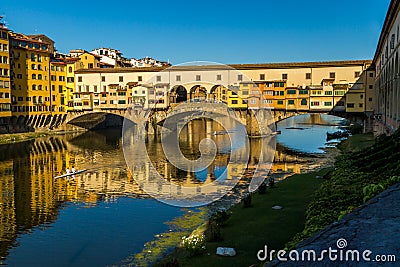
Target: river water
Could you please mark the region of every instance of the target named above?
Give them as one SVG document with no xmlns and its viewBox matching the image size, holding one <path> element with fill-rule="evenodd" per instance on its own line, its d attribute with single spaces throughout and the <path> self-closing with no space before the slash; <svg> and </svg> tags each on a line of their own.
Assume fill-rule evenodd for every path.
<svg viewBox="0 0 400 267">
<path fill-rule="evenodd" d="M 142 191 L 137 181 L 138 176 L 145 176 L 147 172 L 140 170 L 131 174 L 127 169 L 122 148 L 121 129 L 110 129 L 101 131 L 71 134 L 42 138 L 25 142 L 0 146 L 0 264 L 12 266 L 103 266 L 128 264 L 139 265 L 149 265 L 161 253 L 165 253 L 166 247 L 159 248 L 157 242 L 160 237 L 168 236 L 167 248 L 176 245 L 181 236 L 172 234 L 184 229 L 184 234 L 197 225 L 193 222 L 201 223 L 202 217 L 187 217 L 207 211 L 207 207 L 200 209 L 187 209 L 171 206 L 155 200 Z M 340 118 L 321 115 L 304 115 L 285 120 L 276 126 L 283 133 L 277 136 L 277 143 L 270 175 L 277 180 L 283 179 L 295 173 L 307 172 L 320 164 L 326 144 L 326 132 L 336 130 Z M 172 166 L 160 153 L 161 147 L 158 138 L 150 138 L 147 143 L 147 148 L 150 158 L 163 175 L 177 184 L 196 187 L 200 184 L 207 184 L 223 173 L 228 167 L 230 149 L 226 147 L 228 137 L 224 135 L 213 136 L 221 151 L 211 167 L 199 172 L 182 171 Z M 199 141 L 210 133 L 204 126 L 205 121 L 193 121 L 180 135 L 180 147 L 186 157 L 197 158 Z M 54 179 L 54 177 L 64 172 L 66 168 L 73 166 L 77 169 L 89 169 L 84 174 L 69 178 Z M 250 140 L 250 158 L 257 162 L 257 150 L 259 139 Z M 212 130 L 220 130 L 219 125 L 211 125 Z M 186 226 L 182 226 L 182 217 L 187 219 Z M 230 168 L 226 175 L 232 175 L 232 168 Z M 250 160 L 248 165 L 255 163 Z M 234 201 L 228 198 L 226 202 Z M 151 176 L 144 179 L 151 180 Z"/>
</svg>

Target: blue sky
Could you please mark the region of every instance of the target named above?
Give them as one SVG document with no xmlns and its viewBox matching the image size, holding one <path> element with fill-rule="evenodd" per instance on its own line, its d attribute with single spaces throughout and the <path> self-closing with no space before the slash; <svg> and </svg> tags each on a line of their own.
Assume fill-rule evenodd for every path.
<svg viewBox="0 0 400 267">
<path fill-rule="evenodd" d="M 100 47 L 109 47 L 120 49 L 126 57 L 139 57 L 150 56 L 176 64 L 192 61 L 201 60 L 223 63 L 249 63 L 368 59 L 373 57 L 382 26 L 390 0 L 338 0 L 332 1 L 314 0 L 214 1 L 209 0 L 195 1 L 107 1 L 103 0 L 91 1 L 74 0 L 66 1 L 47 0 L 33 1 L 0 0 L 0 14 L 5 15 L 9 28 L 15 31 L 29 34 L 43 33 L 55 40 L 57 49 L 61 52 L 67 52 L 71 49 L 82 48 L 88 50 Z"/>
</svg>

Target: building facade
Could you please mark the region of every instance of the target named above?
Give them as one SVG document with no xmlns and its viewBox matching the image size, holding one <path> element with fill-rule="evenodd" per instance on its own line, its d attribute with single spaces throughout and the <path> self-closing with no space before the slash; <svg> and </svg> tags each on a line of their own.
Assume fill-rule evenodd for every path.
<svg viewBox="0 0 400 267">
<path fill-rule="evenodd" d="M 11 75 L 10 67 L 10 63 L 9 48 L 10 50 L 9 41 L 9 31 L 1 20 L 2 19 L 0 16 L 0 125 L 4 125 L 8 123 L 8 119 L 11 115 L 11 94 L 10 73 Z"/>
<path fill-rule="evenodd" d="M 400 1 L 392 0 L 390 3 L 378 44 L 376 52 L 373 60 L 373 64 L 376 73 L 375 88 L 376 101 L 374 110 L 377 115 L 388 128 L 393 131 L 400 126 L 400 82 L 399 78 L 400 72 L 400 63 L 399 59 L 400 47 Z M 367 98 L 373 97 L 373 93 L 368 93 Z"/>
<path fill-rule="evenodd" d="M 187 100 L 198 101 L 204 100 L 222 102 L 235 109 L 254 109 L 267 107 L 282 110 L 327 112 L 331 111 L 344 112 L 365 112 L 365 92 L 367 84 L 370 80 L 364 79 L 367 75 L 362 76 L 372 62 L 370 60 L 358 61 L 291 63 L 269 64 L 254 64 L 223 66 L 194 66 L 163 68 L 132 68 L 110 69 L 83 69 L 76 71 L 76 81 L 74 104 L 75 110 L 91 109 L 95 106 L 99 109 L 119 108 L 123 109 L 132 102 L 134 106 L 142 106 L 146 108 L 156 103 L 156 108 L 165 108 L 178 102 Z M 362 105 L 358 102 L 353 104 L 358 108 L 352 110 L 351 105 L 346 109 L 346 94 L 351 91 L 352 95 L 348 100 L 355 101 L 354 97 L 358 97 Z M 118 91 L 126 91 L 127 101 L 116 98 Z M 99 89 L 104 97 L 100 102 L 95 101 Z M 162 88 L 167 95 L 162 95 L 155 88 Z M 82 100 L 82 94 L 87 94 L 86 101 Z"/>
</svg>

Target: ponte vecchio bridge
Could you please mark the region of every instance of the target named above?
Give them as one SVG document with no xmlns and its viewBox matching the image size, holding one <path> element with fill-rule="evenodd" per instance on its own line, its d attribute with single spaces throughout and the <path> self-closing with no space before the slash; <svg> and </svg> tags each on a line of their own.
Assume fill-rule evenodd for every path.
<svg viewBox="0 0 400 267">
<path fill-rule="evenodd" d="M 126 111 L 139 112 L 153 111 L 150 117 L 156 123 L 160 122 L 173 111 L 176 106 L 183 102 L 190 102 L 194 107 L 198 103 L 224 103 L 228 107 L 236 112 L 237 116 L 242 122 L 249 124 L 248 116 L 249 112 L 267 108 L 271 110 L 272 117 L 276 122 L 295 115 L 310 113 L 329 113 L 345 117 L 351 114 L 362 114 L 372 111 L 374 97 L 374 90 L 368 90 L 374 83 L 374 70 L 368 68 L 371 61 L 362 60 L 354 61 L 258 64 L 230 65 L 213 65 L 209 64 L 192 66 L 178 66 L 167 68 L 144 68 L 88 69 L 76 71 L 75 76 L 75 88 L 71 89 L 67 113 L 50 118 L 33 118 L 29 121 L 33 127 L 59 127 L 66 124 L 83 124 L 87 126 L 95 120 L 101 121 L 101 114 L 113 114 L 126 118 Z"/>
</svg>

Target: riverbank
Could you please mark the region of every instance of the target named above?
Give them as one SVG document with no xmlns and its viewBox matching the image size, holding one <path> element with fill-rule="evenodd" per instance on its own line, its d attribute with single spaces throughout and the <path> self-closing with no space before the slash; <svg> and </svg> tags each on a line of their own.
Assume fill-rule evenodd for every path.
<svg viewBox="0 0 400 267">
<path fill-rule="evenodd" d="M 312 194 L 324 181 L 320 178 L 330 171 L 330 168 L 325 168 L 316 172 L 304 174 L 296 174 L 278 183 L 272 188 L 267 189 L 265 194 L 256 193 L 252 195 L 251 207 L 244 208 L 243 202 L 234 206 L 227 212 L 232 215 L 220 229 L 222 240 L 215 242 L 207 242 L 204 254 L 192 257 L 188 257 L 184 249 L 178 248 L 164 260 L 160 262 L 157 266 L 168 266 L 167 263 L 176 260 L 179 262 L 179 266 L 247 266 L 260 263 L 257 259 L 256 255 L 259 250 L 264 248 L 265 245 L 272 249 L 281 249 L 293 236 L 304 228 L 305 214 L 307 206 L 312 200 Z M 237 253 L 236 257 L 223 257 L 215 255 L 216 249 L 218 246 L 227 247 L 234 247 Z M 277 205 L 283 207 L 281 210 L 273 210 L 272 207 Z"/>
<path fill-rule="evenodd" d="M 194 257 L 189 257 L 183 248 L 178 248 L 172 253 L 157 264 L 157 266 L 169 266 L 168 263 L 177 263 L 181 266 L 249 266 L 253 264 L 261 264 L 256 255 L 259 250 L 263 249 L 266 244 L 269 250 L 273 249 L 277 250 L 285 248 L 290 241 L 300 232 L 304 230 L 306 222 L 307 207 L 315 200 L 313 196 L 325 181 L 322 177 L 327 177 L 333 169 L 331 167 L 340 153 L 338 149 L 328 148 L 325 157 L 319 163 L 314 166 L 314 171 L 304 174 L 296 174 L 276 184 L 274 188 L 269 188 L 266 194 L 253 194 L 251 207 L 245 209 L 242 203 L 234 206 L 229 211 L 232 215 L 220 229 L 222 240 L 217 242 L 207 242 L 205 253 Z M 373 135 L 355 135 L 340 144 L 339 148 L 347 153 L 353 150 L 357 150 L 361 147 L 368 146 L 374 142 Z M 236 257 L 222 257 L 215 254 L 218 246 L 235 248 L 237 253 Z M 271 208 L 276 205 L 284 207 L 278 211 Z"/>
<path fill-rule="evenodd" d="M 14 143 L 27 141 L 33 139 L 43 137 L 58 135 L 70 133 L 75 133 L 79 131 L 52 131 L 48 130 L 50 131 L 36 132 L 17 133 L 9 134 L 1 134 L 0 137 L 0 145 L 3 144 L 10 144 Z"/>
</svg>

